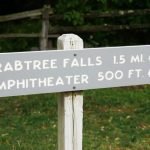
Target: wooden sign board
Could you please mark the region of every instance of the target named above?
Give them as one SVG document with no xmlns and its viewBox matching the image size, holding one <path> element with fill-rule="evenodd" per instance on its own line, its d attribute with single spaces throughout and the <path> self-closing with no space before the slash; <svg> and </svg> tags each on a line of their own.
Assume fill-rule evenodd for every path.
<svg viewBox="0 0 150 150">
<path fill-rule="evenodd" d="M 92 89 L 125 86 L 148 84 L 150 83 L 150 45 L 146 45 L 142 46 L 131 46 L 117 47 L 95 48 L 86 49 L 78 50 L 59 50 L 28 52 L 6 53 L 0 53 L 0 97 L 7 96 L 12 96 L 32 94 L 47 93 L 73 91 Z"/>
</svg>

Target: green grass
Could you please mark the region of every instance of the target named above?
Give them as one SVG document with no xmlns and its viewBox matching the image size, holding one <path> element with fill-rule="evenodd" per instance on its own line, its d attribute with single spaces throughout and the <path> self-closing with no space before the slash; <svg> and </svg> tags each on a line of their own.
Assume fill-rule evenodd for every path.
<svg viewBox="0 0 150 150">
<path fill-rule="evenodd" d="M 137 87 L 115 88 L 85 91 L 84 94 L 84 119 L 83 121 L 84 125 L 83 134 L 83 150 L 150 150 L 150 86 L 135 86 Z M 55 94 L 46 94 L 42 95 L 25 96 L 17 97 L 0 98 L 0 150 L 57 150 L 57 103 Z"/>
</svg>

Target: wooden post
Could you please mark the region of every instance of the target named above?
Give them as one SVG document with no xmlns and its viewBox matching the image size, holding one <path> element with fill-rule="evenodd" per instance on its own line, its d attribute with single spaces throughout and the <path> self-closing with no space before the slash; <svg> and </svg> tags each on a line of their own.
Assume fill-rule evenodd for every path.
<svg viewBox="0 0 150 150">
<path fill-rule="evenodd" d="M 82 150 L 82 138 L 83 118 L 83 96 L 82 92 L 78 91 L 76 92 L 72 92 L 60 93 L 58 99 L 58 150 Z M 79 37 L 77 35 L 71 34 L 64 34 L 58 38 L 58 44 L 57 48 L 59 49 L 63 49 L 67 50 L 72 49 L 82 49 L 83 47 L 83 40 Z"/>
<path fill-rule="evenodd" d="M 48 38 L 49 24 L 49 13 L 50 7 L 48 6 L 44 6 L 42 13 L 42 28 L 41 35 L 40 44 L 40 48 L 41 50 L 45 50 L 48 49 Z"/>
</svg>

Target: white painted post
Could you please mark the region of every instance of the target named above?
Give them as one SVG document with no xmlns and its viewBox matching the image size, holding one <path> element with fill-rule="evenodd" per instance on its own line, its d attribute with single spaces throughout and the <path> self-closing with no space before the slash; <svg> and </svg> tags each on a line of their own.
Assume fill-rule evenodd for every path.
<svg viewBox="0 0 150 150">
<path fill-rule="evenodd" d="M 78 91 L 76 92 L 71 92 L 61 93 L 59 94 L 58 103 L 58 150 L 82 150 L 82 138 L 83 118 L 83 96 L 82 92 Z M 67 50 L 72 49 L 82 49 L 83 47 L 83 40 L 79 37 L 77 35 L 71 34 L 65 34 L 59 37 L 57 42 L 58 44 L 57 48 L 59 49 L 63 49 Z"/>
</svg>

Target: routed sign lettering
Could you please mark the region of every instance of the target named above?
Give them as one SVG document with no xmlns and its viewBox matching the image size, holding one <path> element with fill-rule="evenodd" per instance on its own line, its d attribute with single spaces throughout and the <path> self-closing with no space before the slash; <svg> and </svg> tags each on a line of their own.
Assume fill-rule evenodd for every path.
<svg viewBox="0 0 150 150">
<path fill-rule="evenodd" d="M 112 87 L 125 86 L 145 84 L 150 84 L 150 48 L 149 44 L 144 46 L 132 46 L 118 47 L 98 48 L 94 48 L 79 50 L 68 50 L 70 51 L 61 50 L 29 52 L 13 53 L 4 53 L 0 54 L 0 96 L 9 96 L 22 95 L 44 93 L 61 92 L 68 91 L 81 90 Z"/>
</svg>

